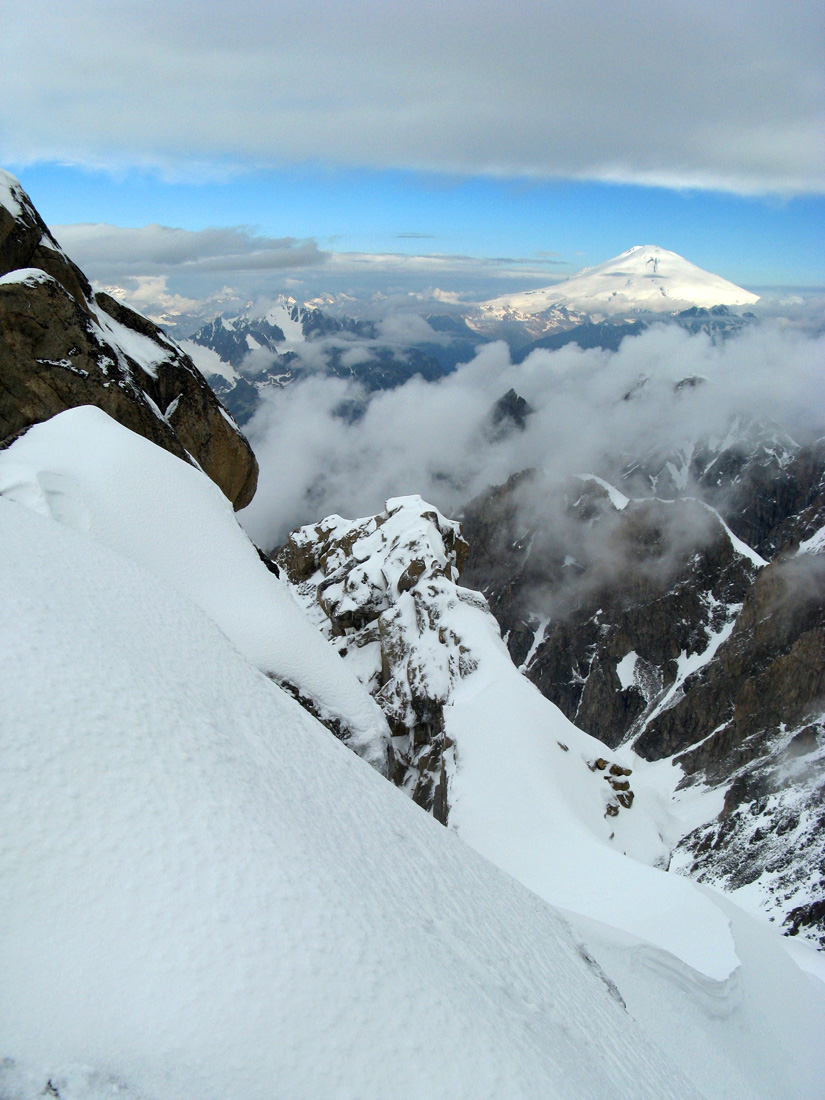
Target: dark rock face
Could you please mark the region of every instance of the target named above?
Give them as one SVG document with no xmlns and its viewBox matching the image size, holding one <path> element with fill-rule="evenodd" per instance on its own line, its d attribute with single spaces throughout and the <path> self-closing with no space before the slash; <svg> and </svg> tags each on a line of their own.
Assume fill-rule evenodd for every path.
<svg viewBox="0 0 825 1100">
<path fill-rule="evenodd" d="M 706 506 L 678 496 L 613 504 L 597 480 L 549 486 L 538 473 L 526 471 L 467 505 L 462 524 L 471 549 L 464 575 L 466 583 L 485 592 L 516 664 L 570 719 L 611 746 L 627 741 L 647 760 L 674 759 L 684 773 L 683 785 L 700 783 L 725 793 L 723 813 L 680 840 L 672 856 L 672 869 L 733 889 L 747 885 L 761 892 L 763 908 L 792 933 L 825 942 L 825 554 L 817 553 L 814 535 L 825 527 L 825 448 L 822 441 L 802 449 L 771 433 L 722 450 L 694 449 L 690 484 L 703 488 L 739 537 L 749 536 L 769 562 L 765 563 L 727 534 L 721 520 Z M 636 465 L 631 478 L 665 481 L 665 464 Z"/>
<path fill-rule="evenodd" d="M 825 561 L 818 557 L 801 557 L 773 562 L 758 574 L 748 591 L 729 638 L 683 697 L 653 723 L 636 742 L 637 751 L 651 759 L 683 751 L 680 761 L 689 775 L 699 771 L 712 782 L 721 783 L 752 756 L 756 745 L 784 727 L 797 727 L 821 709 L 825 690 Z M 691 749 L 701 735 L 704 739 L 700 746 Z"/>
<path fill-rule="evenodd" d="M 534 411 L 527 401 L 512 388 L 495 403 L 491 412 L 488 430 L 488 436 L 492 442 L 498 441 L 508 435 L 514 430 L 524 431 L 529 417 Z"/>
<path fill-rule="evenodd" d="M 675 321 L 681 327 L 694 334 L 703 332 L 713 337 L 725 337 L 740 330 L 746 323 L 747 314 L 743 317 L 731 312 L 727 306 L 719 305 L 708 308 L 706 307 L 694 306 L 677 314 Z"/>
<path fill-rule="evenodd" d="M 629 463 L 622 473 L 623 482 L 634 495 L 674 499 L 683 494 L 686 483 L 718 510 L 735 534 L 766 559 L 811 535 L 825 520 L 825 438 L 801 448 L 776 425 L 743 423 L 732 427 L 732 440 L 722 448 L 704 442 L 690 452 L 649 455 L 642 460 Z"/>
<path fill-rule="evenodd" d="M 3 172 L 0 178 L 0 187 L 7 183 L 12 210 L 0 201 L 0 276 L 25 268 L 34 268 L 45 272 L 57 280 L 69 296 L 82 306 L 91 296 L 91 287 L 84 274 L 63 252 L 17 181 Z"/>
<path fill-rule="evenodd" d="M 0 447 L 28 428 L 66 409 L 85 404 L 97 405 L 119 422 L 187 461 L 193 459 L 239 509 L 251 501 L 257 482 L 257 464 L 249 446 L 189 358 L 156 325 L 106 294 L 93 295 L 85 276 L 60 250 L 19 185 L 9 185 L 11 211 L 0 202 L 0 303 Z M 12 179 L 4 174 L 0 183 Z"/>
<path fill-rule="evenodd" d="M 70 297 L 55 279 L 33 275 L 24 281 L 0 284 L 0 437 L 8 442 L 29 427 L 71 407 L 94 402 L 121 423 L 185 459 L 185 451 L 172 430 L 153 407 L 140 381 L 151 382 L 121 366 L 113 349 L 105 343 L 99 327 L 94 325 L 87 309 Z"/>
<path fill-rule="evenodd" d="M 587 321 L 560 332 L 554 332 L 542 337 L 519 349 L 514 355 L 514 362 L 522 362 L 536 349 L 557 350 L 574 343 L 583 349 L 599 348 L 616 351 L 624 338 L 639 335 L 647 329 L 648 325 L 644 321 L 638 320 L 629 322 Z"/>
<path fill-rule="evenodd" d="M 821 716 L 814 722 L 790 731 L 781 724 L 764 730 L 740 748 L 740 766 L 729 775 L 723 811 L 718 818 L 700 826 L 681 840 L 673 854 L 672 869 L 731 890 L 746 887 L 759 892 L 763 909 L 790 935 L 800 934 L 825 949 L 825 724 Z"/>
<path fill-rule="evenodd" d="M 782 463 L 776 456 L 757 464 L 746 463 L 741 479 L 726 511 L 726 517 L 732 529 L 746 542 L 764 556 L 770 558 L 778 553 L 795 548 L 799 542 L 809 537 L 825 523 L 825 439 L 802 448 Z"/>
<path fill-rule="evenodd" d="M 514 662 L 521 666 L 530 653 L 525 673 L 575 723 L 612 747 L 624 741 L 651 711 L 654 701 L 677 680 L 680 656 L 704 652 L 714 635 L 735 617 L 755 571 L 734 549 L 721 524 L 697 502 L 682 502 L 678 513 L 670 503 L 655 501 L 631 502 L 620 512 L 597 482 L 577 480 L 554 490 L 534 474 L 513 478 L 505 487 L 467 505 L 463 521 L 471 552 L 465 575 L 468 583 L 484 590 L 506 637 Z M 617 669 L 632 654 L 624 684 Z M 524 503 L 541 500 L 537 511 Z"/>
<path fill-rule="evenodd" d="M 589 319 L 541 336 L 524 346 L 524 340 L 514 353 L 514 362 L 523 362 L 534 350 L 543 349 L 552 351 L 574 344 L 585 350 L 595 348 L 616 351 L 625 338 L 639 335 L 647 330 L 651 325 L 672 323 L 694 334 L 705 333 L 714 340 L 723 339 L 742 329 L 747 322 L 744 318 L 732 312 L 725 306 L 707 308 L 694 306 L 672 317 L 656 314 L 647 314 L 642 318 L 631 320 L 604 320 L 596 322 Z"/>
</svg>

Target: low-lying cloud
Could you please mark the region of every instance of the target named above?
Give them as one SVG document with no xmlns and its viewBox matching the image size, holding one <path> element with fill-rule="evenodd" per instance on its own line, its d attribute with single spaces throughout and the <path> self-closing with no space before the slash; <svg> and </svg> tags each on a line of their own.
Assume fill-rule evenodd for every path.
<svg viewBox="0 0 825 1100">
<path fill-rule="evenodd" d="M 262 467 L 258 494 L 242 519 L 256 540 L 269 547 L 280 541 L 291 527 L 336 512 L 350 517 L 376 513 L 390 496 L 417 492 L 450 515 L 490 485 L 503 483 L 512 473 L 535 466 L 557 482 L 575 474 L 592 473 L 616 477 L 627 461 L 668 455 L 704 437 L 724 439 L 733 421 L 770 420 L 803 443 L 825 431 L 825 338 L 766 322 L 718 344 L 670 325 L 657 325 L 638 337 L 624 340 L 617 353 L 569 346 L 555 352 L 537 351 L 515 366 L 504 343 L 484 346 L 472 361 L 436 383 L 425 383 L 417 377 L 395 390 L 374 395 L 355 424 L 337 415 L 341 407 L 365 397 L 351 384 L 319 375 L 269 395 L 247 428 Z M 535 409 L 522 432 L 516 429 L 491 443 L 489 425 L 492 405 L 512 387 Z"/>
</svg>

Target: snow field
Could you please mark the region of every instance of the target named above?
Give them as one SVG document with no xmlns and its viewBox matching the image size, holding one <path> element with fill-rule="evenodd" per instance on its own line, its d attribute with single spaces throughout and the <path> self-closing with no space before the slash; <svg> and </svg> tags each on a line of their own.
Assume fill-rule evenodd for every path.
<svg viewBox="0 0 825 1100">
<path fill-rule="evenodd" d="M 322 704 L 373 736 L 374 704 L 256 555 L 222 495 L 205 476 L 91 409 L 84 407 L 35 427 L 0 455 L 0 595 L 5 614 L 0 675 L 4 735 L 0 794 L 0 987 L 0 1085 L 18 1100 L 27 1080 L 66 1079 L 65 1100 L 83 1095 L 83 1080 L 113 1082 L 141 1100 L 273 1100 L 495 1098 L 602 1100 L 604 1096 L 749 1100 L 813 1100 L 821 1094 L 825 990 L 790 962 L 779 940 L 713 893 L 619 854 L 654 860 L 663 843 L 641 795 L 630 811 L 605 820 L 602 778 L 586 765 L 605 748 L 567 722 L 512 666 L 494 621 L 478 598 L 439 578 L 434 619 L 469 644 L 476 670 L 447 685 L 446 727 L 456 754 L 450 777 L 453 833 L 440 827 L 325 730 L 261 671 L 293 680 Z M 398 498 L 392 518 L 407 543 L 420 498 Z M 440 659 L 430 634 L 422 630 L 422 659 Z M 463 844 L 463 839 L 537 892 L 531 892 Z M 546 900 L 569 909 L 566 920 Z"/>
<path fill-rule="evenodd" d="M 284 585 L 268 571 L 238 524 L 230 503 L 210 480 L 195 469 L 116 423 L 99 409 L 83 405 L 36 426 L 0 456 L 0 493 L 82 532 L 154 573 L 178 592 L 199 605 L 252 663 L 268 674 L 293 685 L 314 702 L 325 716 L 340 718 L 352 733 L 352 745 L 378 767 L 386 769 L 386 745 L 389 735 L 383 715 L 350 672 L 303 617 Z"/>
<path fill-rule="evenodd" d="M 4 760 L 0 775 L 0 812 L 7 843 L 0 858 L 0 1032 L 4 1056 L 42 1076 L 97 1071 L 133 1093 L 157 1100 L 311 1098 L 565 1097 L 690 1097 L 698 1094 L 645 1040 L 553 911 L 420 812 L 256 670 L 197 606 L 136 564 L 15 502 L 0 498 L 2 545 Z"/>
</svg>

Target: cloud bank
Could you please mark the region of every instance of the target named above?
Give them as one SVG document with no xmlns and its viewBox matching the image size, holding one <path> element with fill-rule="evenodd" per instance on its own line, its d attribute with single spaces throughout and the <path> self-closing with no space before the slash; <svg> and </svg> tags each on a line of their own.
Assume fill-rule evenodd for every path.
<svg viewBox="0 0 825 1100">
<path fill-rule="evenodd" d="M 423 0 L 416 4 L 362 0 L 336 6 L 317 0 L 253 0 L 242 6 L 205 0 L 195 9 L 181 1 L 31 0 L 7 5 L 0 51 L 0 158 L 18 164 L 45 159 L 107 167 L 142 165 L 172 173 L 226 173 L 249 164 L 271 167 L 307 163 L 510 176 L 583 178 L 760 193 L 825 191 L 822 18 L 817 0 L 797 0 L 792 9 L 776 0 L 753 0 L 745 5 L 696 0 L 683 4 L 636 0 L 631 6 L 604 0 L 525 0 L 516 8 L 499 0 Z"/>
<path fill-rule="evenodd" d="M 272 238 L 257 235 L 245 227 L 208 228 L 195 231 L 159 225 L 149 225 L 137 228 L 100 224 L 79 223 L 50 227 L 61 244 L 81 266 L 95 272 L 98 278 L 108 281 L 130 276 L 167 275 L 172 272 L 187 275 L 224 273 L 280 271 L 322 265 L 328 257 L 313 240 L 298 240 L 292 237 Z"/>
<path fill-rule="evenodd" d="M 566 347 L 556 352 L 536 351 L 521 365 L 513 365 L 505 344 L 485 345 L 474 359 L 436 384 L 415 378 L 397 390 L 376 394 L 357 423 L 348 422 L 338 411 L 364 397 L 343 381 L 316 376 L 271 395 L 247 427 L 261 467 L 258 495 L 241 517 L 255 540 L 269 548 L 282 540 L 288 529 L 335 512 L 350 517 L 376 513 L 390 496 L 417 492 L 450 515 L 489 485 L 502 483 L 513 473 L 533 466 L 547 471 L 551 481 L 582 473 L 614 474 L 625 459 L 670 452 L 704 436 L 724 438 L 733 419 L 771 419 L 801 443 L 825 432 L 825 337 L 768 322 L 717 345 L 703 334 L 692 336 L 677 327 L 661 325 L 623 343 L 617 353 Z M 493 405 L 511 386 L 535 408 L 524 432 L 515 431 L 490 443 L 490 413 Z M 685 378 L 701 379 L 701 383 L 675 388 Z"/>
<path fill-rule="evenodd" d="M 306 300 L 324 291 L 380 301 L 411 296 L 446 300 L 451 294 L 437 289 L 439 283 L 450 282 L 456 300 L 477 300 L 538 283 L 548 284 L 560 278 L 564 261 L 543 257 L 483 257 L 464 255 L 340 252 L 322 249 L 314 239 L 263 236 L 244 226 L 214 227 L 195 231 L 155 224 L 136 228 L 100 223 L 51 224 L 53 235 L 97 285 L 121 287 L 129 304 L 166 324 L 173 324 L 172 315 L 191 315 L 190 333 L 204 320 L 223 312 L 243 309 L 248 301 L 284 292 Z M 352 307 L 363 313 L 363 302 Z"/>
</svg>

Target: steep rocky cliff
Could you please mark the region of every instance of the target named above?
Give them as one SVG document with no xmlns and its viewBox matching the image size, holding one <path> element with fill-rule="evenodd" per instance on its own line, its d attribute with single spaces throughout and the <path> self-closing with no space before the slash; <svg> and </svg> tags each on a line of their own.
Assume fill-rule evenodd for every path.
<svg viewBox="0 0 825 1100">
<path fill-rule="evenodd" d="M 682 786 L 724 792 L 724 808 L 680 840 L 672 855 L 672 868 L 747 893 L 751 901 L 795 934 L 801 931 L 825 944 L 825 541 L 825 444 L 801 448 L 786 440 L 768 445 L 764 434 L 715 451 L 698 446 L 684 459 L 692 472 L 687 479 L 673 460 L 634 465 L 625 483 L 668 491 L 668 498 L 631 499 L 596 477 L 551 485 L 537 472 L 526 472 L 476 498 L 465 510 L 463 529 L 470 546 L 464 581 L 485 593 L 505 635 L 514 663 L 578 725 L 613 746 L 628 743 L 648 761 L 672 759 L 683 772 Z M 679 484 L 704 493 L 722 511 L 677 493 Z"/>
<path fill-rule="evenodd" d="M 181 458 L 195 463 L 211 477 L 238 509 L 251 501 L 257 482 L 257 463 L 248 444 L 188 356 L 152 322 L 103 292 L 95 294 L 83 273 L 63 252 L 15 178 L 0 171 L 0 446 L 6 445 L 33 424 L 41 422 L 66 409 L 85 404 L 97 405 L 120 423 Z"/>
</svg>

